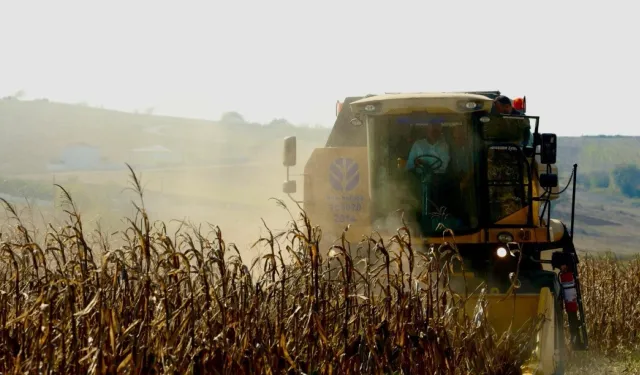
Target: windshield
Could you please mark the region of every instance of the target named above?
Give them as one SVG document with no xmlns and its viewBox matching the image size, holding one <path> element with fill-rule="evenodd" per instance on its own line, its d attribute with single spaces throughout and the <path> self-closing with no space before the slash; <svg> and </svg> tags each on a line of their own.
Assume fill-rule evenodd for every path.
<svg viewBox="0 0 640 375">
<path fill-rule="evenodd" d="M 369 149 L 371 192 L 374 214 L 374 226 L 378 229 L 386 224 L 395 211 L 402 210 L 407 223 L 425 235 L 442 234 L 443 228 L 439 228 L 439 223 L 457 233 L 470 231 L 478 227 L 475 172 L 477 162 L 473 150 L 477 143 L 473 130 L 471 114 L 438 115 L 417 113 L 409 115 L 394 115 L 371 117 L 367 119 L 367 126 Z M 395 231 L 398 227 L 388 228 Z"/>
</svg>

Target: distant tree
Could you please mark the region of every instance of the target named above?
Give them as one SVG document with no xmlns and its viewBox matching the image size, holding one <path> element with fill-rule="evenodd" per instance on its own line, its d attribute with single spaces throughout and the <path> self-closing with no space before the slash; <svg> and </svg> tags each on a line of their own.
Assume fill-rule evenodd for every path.
<svg viewBox="0 0 640 375">
<path fill-rule="evenodd" d="M 640 197 L 640 191 L 638 188 L 640 185 L 640 169 L 634 164 L 629 164 L 625 165 L 621 165 L 616 167 L 613 172 L 613 177 L 616 184 L 620 189 L 621 193 L 626 196 L 631 198 Z"/>
<path fill-rule="evenodd" d="M 275 128 L 286 128 L 293 127 L 293 124 L 292 124 L 287 120 L 283 118 L 278 118 L 280 119 L 273 119 L 269 124 L 268 122 L 267 126 Z"/>
<path fill-rule="evenodd" d="M 150 107 L 145 110 L 145 114 L 149 115 L 153 115 L 155 109 L 154 107 Z"/>
<path fill-rule="evenodd" d="M 15 93 L 14 93 L 13 97 L 18 100 L 19 100 L 23 99 L 26 95 L 26 92 L 24 90 L 20 90 Z"/>
<path fill-rule="evenodd" d="M 578 174 L 577 179 L 576 177 L 576 182 L 578 185 L 583 187 L 588 190 L 591 188 L 591 176 L 588 174 Z"/>
<path fill-rule="evenodd" d="M 610 173 L 609 173 L 605 171 L 594 171 L 596 172 L 592 172 L 590 176 L 591 184 L 592 185 L 597 188 L 608 188 L 610 184 Z"/>
<path fill-rule="evenodd" d="M 228 124 L 245 124 L 246 122 L 244 118 L 240 113 L 233 111 L 229 112 L 226 112 L 221 116 L 220 121 L 221 123 Z"/>
</svg>

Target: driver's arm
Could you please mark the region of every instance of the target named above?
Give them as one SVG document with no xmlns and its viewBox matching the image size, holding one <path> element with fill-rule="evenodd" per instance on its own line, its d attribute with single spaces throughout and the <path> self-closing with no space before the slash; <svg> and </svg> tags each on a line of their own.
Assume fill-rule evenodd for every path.
<svg viewBox="0 0 640 375">
<path fill-rule="evenodd" d="M 414 168 L 414 160 L 418 153 L 418 143 L 416 140 L 412 146 L 412 147 L 409 153 L 407 162 L 405 166 L 405 170 L 410 170 Z"/>
<path fill-rule="evenodd" d="M 450 152 L 450 148 L 448 144 L 448 143 L 443 141 L 442 143 L 442 147 L 439 149 L 441 150 L 438 156 L 442 161 L 442 165 L 441 167 L 443 171 L 447 169 L 448 166 L 451 159 Z"/>
</svg>

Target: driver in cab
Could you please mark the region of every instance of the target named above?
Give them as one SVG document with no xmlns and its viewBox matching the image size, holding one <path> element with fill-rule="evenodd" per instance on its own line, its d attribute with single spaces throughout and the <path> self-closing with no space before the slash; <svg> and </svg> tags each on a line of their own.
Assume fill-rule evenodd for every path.
<svg viewBox="0 0 640 375">
<path fill-rule="evenodd" d="M 427 122 L 426 129 L 426 137 L 418 140 L 414 143 L 409 153 L 405 169 L 410 170 L 415 169 L 415 162 L 435 166 L 433 172 L 437 174 L 444 174 L 447 168 L 450 160 L 449 146 L 442 136 L 442 126 L 443 120 L 439 119 L 432 119 Z M 433 155 L 441 160 L 441 162 L 435 158 L 428 155 Z M 418 160 L 414 160 L 418 157 Z"/>
</svg>

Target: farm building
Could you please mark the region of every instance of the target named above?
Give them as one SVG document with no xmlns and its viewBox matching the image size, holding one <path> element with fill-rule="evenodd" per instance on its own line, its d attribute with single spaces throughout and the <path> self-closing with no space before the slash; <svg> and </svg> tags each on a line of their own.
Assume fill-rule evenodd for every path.
<svg viewBox="0 0 640 375">
<path fill-rule="evenodd" d="M 102 165 L 103 159 L 99 148 L 82 142 L 67 145 L 61 152 L 59 157 L 51 161 L 48 166 L 48 170 L 86 170 L 99 169 Z"/>
<path fill-rule="evenodd" d="M 181 154 L 160 145 L 155 145 L 153 146 L 133 149 L 131 152 L 130 160 L 133 167 L 162 167 L 179 164 L 183 162 L 183 158 Z"/>
</svg>

